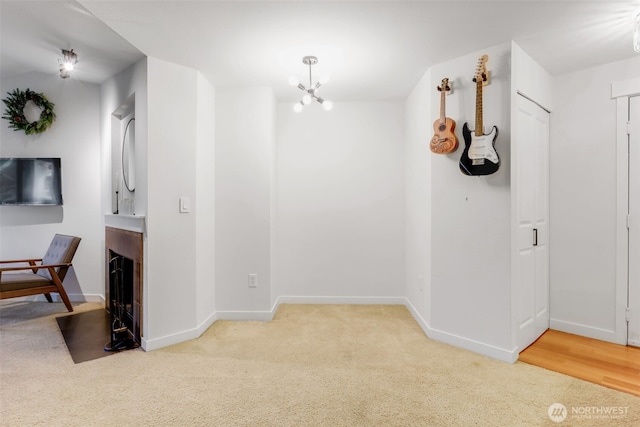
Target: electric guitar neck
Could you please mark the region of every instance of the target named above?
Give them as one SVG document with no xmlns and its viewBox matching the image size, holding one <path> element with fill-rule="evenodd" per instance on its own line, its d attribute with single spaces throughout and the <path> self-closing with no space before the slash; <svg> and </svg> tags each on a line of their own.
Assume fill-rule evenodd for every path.
<svg viewBox="0 0 640 427">
<path fill-rule="evenodd" d="M 488 55 L 483 55 L 479 60 L 473 80 L 476 84 L 476 106 L 475 129 L 473 135 L 466 122 L 463 127 L 463 135 L 465 143 L 465 147 L 459 162 L 459 166 L 462 173 L 474 176 L 494 174 L 499 168 L 500 164 L 500 159 L 495 147 L 495 143 L 498 133 L 498 128 L 494 125 L 490 133 L 484 135 L 483 114 L 483 86 L 488 84 L 488 74 L 485 65 L 488 60 Z"/>
</svg>

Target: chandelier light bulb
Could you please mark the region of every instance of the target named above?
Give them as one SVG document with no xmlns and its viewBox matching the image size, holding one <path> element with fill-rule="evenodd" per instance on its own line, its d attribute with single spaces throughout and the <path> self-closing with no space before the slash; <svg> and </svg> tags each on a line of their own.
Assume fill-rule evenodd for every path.
<svg viewBox="0 0 640 427">
<path fill-rule="evenodd" d="M 330 78 L 328 75 L 323 75 L 325 76 L 321 76 L 319 80 L 319 83 L 323 85 L 329 82 Z"/>
<path fill-rule="evenodd" d="M 310 95 L 309 96 L 308 94 L 303 96 L 302 101 L 303 104 L 306 105 L 310 104 L 312 99 Z"/>
<path fill-rule="evenodd" d="M 330 111 L 333 107 L 333 105 L 331 101 L 324 101 L 322 104 L 324 109 L 327 111 Z"/>
<path fill-rule="evenodd" d="M 72 71 L 74 68 L 74 64 L 71 62 L 65 62 L 64 65 L 64 69 L 68 71 Z"/>
<path fill-rule="evenodd" d="M 301 103 L 299 102 L 295 104 L 293 108 L 294 112 L 298 113 L 301 112 L 303 107 Z"/>
</svg>

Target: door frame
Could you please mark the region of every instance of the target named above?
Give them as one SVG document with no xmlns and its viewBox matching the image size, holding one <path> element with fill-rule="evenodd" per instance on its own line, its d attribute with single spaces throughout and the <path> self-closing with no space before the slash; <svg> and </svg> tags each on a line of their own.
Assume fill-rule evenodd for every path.
<svg viewBox="0 0 640 427">
<path fill-rule="evenodd" d="M 617 205 L 616 228 L 616 343 L 628 345 L 628 328 L 626 311 L 628 304 L 629 280 L 628 276 L 629 270 L 629 235 L 627 225 L 627 220 L 629 201 L 629 160 L 627 124 L 629 117 L 629 97 L 640 95 L 640 78 L 611 83 L 611 98 L 616 100 L 617 117 L 616 132 L 617 167 Z M 640 343 L 634 343 L 634 345 L 640 345 Z"/>
</svg>

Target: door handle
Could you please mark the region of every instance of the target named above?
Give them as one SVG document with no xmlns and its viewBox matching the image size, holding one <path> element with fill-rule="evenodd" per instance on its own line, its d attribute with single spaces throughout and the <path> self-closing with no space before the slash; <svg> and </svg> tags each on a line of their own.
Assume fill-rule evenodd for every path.
<svg viewBox="0 0 640 427">
<path fill-rule="evenodd" d="M 534 228 L 533 231 L 533 246 L 537 246 L 538 244 L 538 229 Z"/>
</svg>

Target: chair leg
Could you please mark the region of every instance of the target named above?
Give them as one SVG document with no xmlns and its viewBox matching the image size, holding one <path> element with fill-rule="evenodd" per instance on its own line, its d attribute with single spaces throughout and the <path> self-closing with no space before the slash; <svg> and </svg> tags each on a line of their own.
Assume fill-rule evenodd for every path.
<svg viewBox="0 0 640 427">
<path fill-rule="evenodd" d="M 73 312 L 73 308 L 66 292 L 62 286 L 59 286 L 59 294 L 69 312 Z"/>
<path fill-rule="evenodd" d="M 48 270 L 55 285 L 56 285 L 59 294 L 69 312 L 73 312 L 73 308 L 68 297 L 66 292 L 59 278 L 57 273 L 53 267 L 49 267 Z"/>
<path fill-rule="evenodd" d="M 52 303 L 53 301 L 51 296 L 50 293 L 46 293 L 45 295 L 44 293 L 45 297 L 49 303 Z"/>
</svg>

